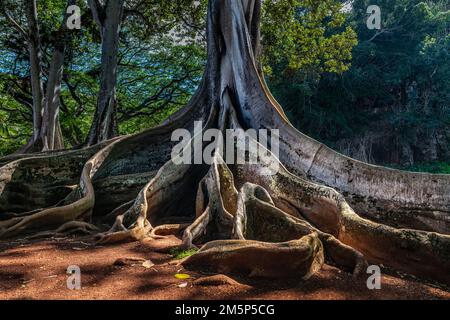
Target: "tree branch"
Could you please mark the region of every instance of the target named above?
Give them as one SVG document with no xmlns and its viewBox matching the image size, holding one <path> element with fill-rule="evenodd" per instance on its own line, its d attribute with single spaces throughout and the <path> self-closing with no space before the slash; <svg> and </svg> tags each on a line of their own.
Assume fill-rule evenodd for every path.
<svg viewBox="0 0 450 320">
<path fill-rule="evenodd" d="M 103 37 L 103 32 L 102 32 L 104 20 L 102 16 L 102 15 L 104 11 L 104 7 L 100 1 L 98 0 L 88 0 L 88 5 L 91 10 L 93 18 L 98 27 L 101 37 Z"/>
<path fill-rule="evenodd" d="M 27 33 L 12 16 L 9 14 L 5 8 L 2 9 L 2 10 L 5 16 L 12 26 L 24 36 L 27 41 L 29 40 L 29 37 Z M 3 3 L 0 3 L 1 4 L 3 5 Z"/>
</svg>

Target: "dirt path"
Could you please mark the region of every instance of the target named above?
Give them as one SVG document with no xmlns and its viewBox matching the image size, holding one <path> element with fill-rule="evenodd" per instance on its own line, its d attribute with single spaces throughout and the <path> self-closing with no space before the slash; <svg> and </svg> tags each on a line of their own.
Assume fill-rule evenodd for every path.
<svg viewBox="0 0 450 320">
<path fill-rule="evenodd" d="M 55 239 L 42 242 L 22 243 L 24 242 L 0 243 L 0 299 L 287 299 L 291 300 L 296 299 L 450 299 L 450 292 L 415 280 L 383 275 L 381 290 L 368 290 L 364 281 L 355 282 L 350 275 L 330 266 L 324 266 L 322 271 L 307 281 L 263 282 L 241 284 L 223 276 L 209 278 L 205 275 L 184 270 L 179 266 L 169 263 L 172 259 L 171 255 L 159 251 L 178 244 L 179 240 L 174 237 L 163 240 L 124 244 L 101 247 L 92 245 L 90 239 Z M 81 268 L 82 280 L 82 290 L 68 290 L 66 284 L 67 276 L 66 271 L 69 265 L 76 265 Z M 155 265 L 146 269 L 140 261 L 115 264 L 117 260 L 128 258 L 151 260 Z M 187 273 L 193 277 L 185 281 L 175 278 L 176 273 Z M 235 279 L 241 283 L 243 279 Z"/>
</svg>

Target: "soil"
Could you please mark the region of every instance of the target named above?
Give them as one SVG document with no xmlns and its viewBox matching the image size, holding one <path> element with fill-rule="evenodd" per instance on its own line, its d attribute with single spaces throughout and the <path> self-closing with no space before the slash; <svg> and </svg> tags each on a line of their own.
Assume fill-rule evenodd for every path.
<svg viewBox="0 0 450 320">
<path fill-rule="evenodd" d="M 251 280 L 236 277 L 230 278 L 224 275 L 211 275 L 186 270 L 168 253 L 170 248 L 180 244 L 180 240 L 174 237 L 165 239 L 104 246 L 96 246 L 90 238 L 63 238 L 40 241 L 28 241 L 20 240 L 8 242 L 0 242 L 0 299 L 154 299 L 169 299 L 173 300 L 186 299 L 266 299 L 301 300 L 386 299 L 450 299 L 450 290 L 442 286 L 433 285 L 412 277 L 398 274 L 382 274 L 382 290 L 368 290 L 365 279 L 355 280 L 351 275 L 332 266 L 325 265 L 321 271 L 307 280 L 281 280 L 277 281 Z M 71 290 L 67 289 L 67 267 L 75 264 L 81 268 L 81 290 Z M 190 275 L 189 279 L 179 279 L 174 276 L 181 273 Z"/>
</svg>

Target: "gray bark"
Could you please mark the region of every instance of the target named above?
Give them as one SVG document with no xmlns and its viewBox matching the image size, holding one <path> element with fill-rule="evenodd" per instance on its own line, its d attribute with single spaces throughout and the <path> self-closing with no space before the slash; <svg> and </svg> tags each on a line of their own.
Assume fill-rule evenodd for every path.
<svg viewBox="0 0 450 320">
<path fill-rule="evenodd" d="M 64 51 L 55 50 L 52 60 L 47 87 L 46 100 L 46 108 L 44 108 L 43 122 L 42 124 L 41 137 L 43 141 L 43 151 L 58 149 L 63 148 L 62 139 L 60 132 L 57 128 L 59 125 L 59 99 L 61 87 L 61 80 L 63 71 L 64 55 Z"/>
<path fill-rule="evenodd" d="M 32 90 L 33 106 L 33 134 L 28 143 L 17 152 L 24 153 L 62 149 L 64 146 L 59 120 L 59 101 L 64 64 L 64 57 L 66 46 L 69 40 L 66 23 L 69 15 L 66 13 L 61 27 L 59 31 L 59 36 L 54 42 L 54 52 L 48 74 L 48 79 L 45 96 L 44 93 L 44 85 L 43 81 L 41 41 L 39 31 L 39 22 L 37 13 L 36 0 L 27 3 L 26 12 L 27 12 L 28 30 L 27 39 L 30 58 L 30 73 Z M 76 0 L 68 0 L 68 6 L 75 4 Z"/>
<path fill-rule="evenodd" d="M 63 139 L 60 127 L 59 118 L 59 101 L 61 90 L 61 85 L 64 68 L 64 58 L 67 44 L 71 38 L 67 28 L 67 20 L 69 16 L 66 12 L 65 14 L 64 20 L 59 32 L 59 36 L 54 43 L 54 50 L 49 73 L 43 118 L 41 133 L 41 137 L 43 145 L 43 151 L 55 150 L 64 148 Z M 75 0 L 68 0 L 68 6 L 75 4 Z"/>
<path fill-rule="evenodd" d="M 26 10 L 28 25 L 28 47 L 30 58 L 30 72 L 33 103 L 33 134 L 26 146 L 20 151 L 27 152 L 39 146 L 35 146 L 40 134 L 43 117 L 44 96 L 42 78 L 42 53 L 40 49 L 41 45 L 40 40 L 38 18 L 37 13 L 36 0 L 31 0 L 27 2 Z"/>
<path fill-rule="evenodd" d="M 100 91 L 98 97 L 96 110 L 93 121 L 87 140 L 87 145 L 93 145 L 117 136 L 116 109 L 117 105 L 116 94 L 117 71 L 118 63 L 119 36 L 123 14 L 124 0 L 108 1 L 103 5 L 94 0 L 90 0 L 89 3 L 94 19 L 99 27 L 102 40 L 102 49 L 101 58 L 102 68 L 100 82 Z"/>
</svg>

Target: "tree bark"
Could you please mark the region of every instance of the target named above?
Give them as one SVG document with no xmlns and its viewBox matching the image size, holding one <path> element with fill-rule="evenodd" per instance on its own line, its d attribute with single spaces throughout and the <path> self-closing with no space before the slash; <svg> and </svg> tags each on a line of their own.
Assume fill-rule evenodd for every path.
<svg viewBox="0 0 450 320">
<path fill-rule="evenodd" d="M 56 44 L 53 55 L 49 71 L 45 104 L 41 134 L 41 138 L 43 142 L 43 151 L 63 149 L 63 139 L 60 128 L 59 119 L 59 99 L 61 91 L 61 87 L 62 75 L 64 71 L 65 40 L 61 38 L 62 42 Z"/>
<path fill-rule="evenodd" d="M 54 50 L 49 72 L 47 86 L 45 105 L 43 116 L 43 123 L 41 133 L 41 138 L 43 142 L 43 151 L 64 149 L 63 139 L 59 119 L 59 114 L 61 87 L 64 69 L 64 63 L 66 48 L 71 40 L 71 33 L 67 26 L 69 15 L 66 9 L 62 25 L 54 42 Z M 67 7 L 76 4 L 76 0 L 68 0 Z"/>
<path fill-rule="evenodd" d="M 30 74 L 32 91 L 33 105 L 33 131 L 32 136 L 26 145 L 18 151 L 20 153 L 24 153 L 32 151 L 38 151 L 36 150 L 43 147 L 38 142 L 40 134 L 43 120 L 44 96 L 42 77 L 42 57 L 37 10 L 36 0 L 31 0 L 26 2 L 26 11 L 28 26 L 28 48 L 30 59 Z"/>
<path fill-rule="evenodd" d="M 59 120 L 59 108 L 62 78 L 64 70 L 64 62 L 66 46 L 69 42 L 71 37 L 67 27 L 67 20 L 69 16 L 65 11 L 63 22 L 56 38 L 53 43 L 54 49 L 48 73 L 48 77 L 45 96 L 43 88 L 44 86 L 42 74 L 42 57 L 36 1 L 30 1 L 27 5 L 28 18 L 29 24 L 29 34 L 28 38 L 30 57 L 30 63 L 33 103 L 33 134 L 26 146 L 20 149 L 18 153 L 58 150 L 64 148 L 63 138 Z M 76 3 L 76 0 L 69 0 L 67 7 Z"/>
<path fill-rule="evenodd" d="M 87 140 L 87 145 L 93 145 L 112 138 L 118 134 L 117 129 L 116 111 L 117 107 L 116 89 L 119 45 L 119 37 L 123 14 L 124 0 L 113 1 L 107 0 L 105 4 L 101 5 L 98 1 L 92 0 L 89 3 L 95 20 L 99 27 L 102 40 L 102 47 L 101 60 L 102 68 L 100 80 L 100 90 L 93 122 Z"/>
</svg>

